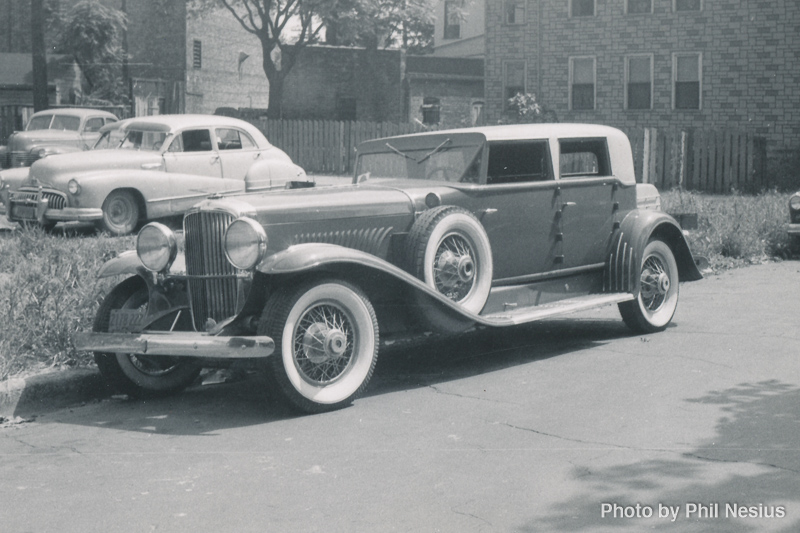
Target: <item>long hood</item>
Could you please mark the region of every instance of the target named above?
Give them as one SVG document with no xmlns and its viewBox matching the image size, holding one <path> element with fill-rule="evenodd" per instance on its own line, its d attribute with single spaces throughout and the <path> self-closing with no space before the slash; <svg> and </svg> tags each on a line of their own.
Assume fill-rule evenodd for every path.
<svg viewBox="0 0 800 533">
<path fill-rule="evenodd" d="M 162 161 L 160 154 L 137 151 L 121 150 L 113 149 L 71 153 L 54 155 L 35 162 L 31 167 L 30 177 L 43 185 L 55 185 L 86 173 L 119 169 L 139 169 L 144 164 L 156 164 Z"/>
<path fill-rule="evenodd" d="M 237 198 L 252 205 L 256 213 L 256 219 L 265 226 L 298 223 L 318 222 L 321 229 L 325 229 L 325 221 L 358 218 L 396 216 L 412 216 L 414 211 L 412 203 L 408 195 L 400 190 L 384 187 L 349 185 L 346 186 L 324 187 L 309 189 L 290 190 L 258 195 L 244 195 Z"/>
<path fill-rule="evenodd" d="M 25 150 L 29 148 L 33 145 L 66 144 L 82 145 L 83 143 L 79 133 L 75 131 L 51 130 L 32 130 L 34 131 L 18 132 L 12 135 L 9 139 L 9 150 Z"/>
</svg>

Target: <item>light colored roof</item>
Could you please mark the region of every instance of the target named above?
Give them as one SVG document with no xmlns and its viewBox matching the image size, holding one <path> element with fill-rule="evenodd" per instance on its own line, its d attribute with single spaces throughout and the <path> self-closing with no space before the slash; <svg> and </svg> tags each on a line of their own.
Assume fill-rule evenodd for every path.
<svg viewBox="0 0 800 533">
<path fill-rule="evenodd" d="M 95 116 L 105 116 L 117 118 L 114 114 L 100 109 L 84 108 L 63 108 L 59 107 L 57 108 L 53 108 L 37 112 L 33 116 L 39 116 L 47 114 L 55 114 L 65 116 L 75 116 L 83 118 L 90 115 Z"/>
<path fill-rule="evenodd" d="M 173 114 L 171 115 L 157 115 L 133 118 L 125 127 L 135 130 L 139 128 L 163 131 L 170 131 L 185 128 L 214 127 L 237 127 L 248 132 L 262 148 L 270 145 L 261 131 L 253 125 L 240 119 L 216 115 L 192 114 Z"/>
<path fill-rule="evenodd" d="M 614 137 L 625 134 L 619 130 L 609 126 L 593 124 L 563 123 L 538 123 L 536 124 L 521 124 L 486 126 L 446 130 L 440 130 L 411 134 L 417 136 L 436 134 L 477 133 L 484 135 L 487 141 L 504 141 L 520 139 L 547 138 L 551 137 L 570 138 L 607 136 Z"/>
</svg>

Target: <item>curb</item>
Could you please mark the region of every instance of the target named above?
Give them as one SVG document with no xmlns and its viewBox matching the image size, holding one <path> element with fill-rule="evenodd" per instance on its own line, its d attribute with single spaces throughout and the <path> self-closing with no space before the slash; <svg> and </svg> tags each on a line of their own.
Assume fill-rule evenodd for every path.
<svg viewBox="0 0 800 533">
<path fill-rule="evenodd" d="M 13 378 L 0 383 L 0 418 L 11 419 L 39 414 L 110 396 L 112 394 L 97 369 L 76 369 L 49 372 L 24 378 Z"/>
</svg>

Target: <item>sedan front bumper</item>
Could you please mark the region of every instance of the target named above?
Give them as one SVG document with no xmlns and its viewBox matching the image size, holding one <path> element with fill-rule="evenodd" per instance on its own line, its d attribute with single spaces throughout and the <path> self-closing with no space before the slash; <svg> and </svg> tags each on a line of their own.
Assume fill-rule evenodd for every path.
<svg viewBox="0 0 800 533">
<path fill-rule="evenodd" d="M 232 337 L 212 336 L 203 333 L 191 332 L 176 332 L 121 333 L 100 333 L 96 332 L 79 334 L 75 337 L 75 347 L 79 350 L 101 352 L 167 356 L 208 358 L 217 359 L 262 358 L 272 355 L 275 349 L 273 338 L 266 336 L 236 336 Z"/>
<path fill-rule="evenodd" d="M 796 235 L 800 236 L 800 223 L 796 224 L 790 224 L 788 225 L 788 229 L 787 231 L 789 235 Z"/>
</svg>

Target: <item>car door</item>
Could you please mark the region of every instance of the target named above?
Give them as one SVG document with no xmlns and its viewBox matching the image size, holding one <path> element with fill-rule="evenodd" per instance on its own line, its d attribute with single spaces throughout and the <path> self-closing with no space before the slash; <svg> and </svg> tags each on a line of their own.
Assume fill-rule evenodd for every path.
<svg viewBox="0 0 800 533">
<path fill-rule="evenodd" d="M 220 158 L 211 137 L 211 130 L 207 128 L 186 129 L 174 136 L 163 156 L 166 170 L 169 174 L 169 187 L 168 196 L 170 200 L 170 209 L 174 212 L 183 212 L 202 198 L 221 189 L 223 184 Z"/>
<path fill-rule="evenodd" d="M 560 267 L 561 244 L 557 229 L 557 185 L 554 179 L 548 140 L 525 140 L 496 142 L 489 143 L 489 150 L 486 186 L 480 192 L 480 203 L 485 206 L 482 219 L 492 246 L 495 280 L 501 283 L 522 283 L 530 276 L 547 272 Z"/>
<path fill-rule="evenodd" d="M 616 196 L 618 187 L 611 168 L 606 138 L 583 138 L 579 139 L 559 139 L 559 177 L 561 214 L 560 219 L 563 236 L 564 268 L 599 266 L 605 263 L 609 244 L 614 228 L 615 215 L 618 208 Z"/>
<path fill-rule="evenodd" d="M 225 191 L 235 191 L 244 190 L 244 178 L 253 163 L 259 159 L 261 151 L 250 136 L 244 131 L 234 128 L 215 128 L 215 136 L 222 169 L 222 175 L 224 182 L 223 187 Z"/>
</svg>

